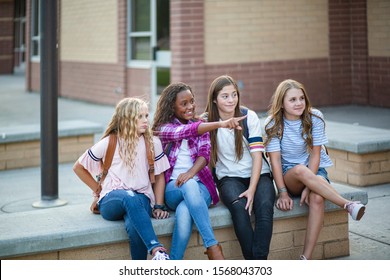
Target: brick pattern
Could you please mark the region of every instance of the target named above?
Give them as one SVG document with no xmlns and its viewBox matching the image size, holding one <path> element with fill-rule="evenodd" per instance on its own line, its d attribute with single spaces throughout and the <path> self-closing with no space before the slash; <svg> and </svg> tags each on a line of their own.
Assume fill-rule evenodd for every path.
<svg viewBox="0 0 390 280">
<path fill-rule="evenodd" d="M 204 1 L 200 0 L 190 0 L 186 1 L 176 0 L 170 0 L 171 10 L 170 27 L 172 60 L 171 65 L 171 82 L 184 82 L 192 86 L 194 91 L 197 96 L 197 100 L 201 100 L 205 96 L 206 90 L 204 53 L 204 23 L 203 19 L 204 5 Z"/>
<path fill-rule="evenodd" d="M 5 170 L 37 166 L 40 166 L 41 160 L 40 145 L 40 141 L 33 141 L 10 143 L 4 143 L 0 144 L 0 170 Z M 94 134 L 89 135 L 66 137 L 60 137 L 58 145 L 58 157 L 59 163 L 70 162 L 75 162 L 83 152 L 94 144 Z"/>
<path fill-rule="evenodd" d="M 390 182 L 390 151 L 381 152 L 364 154 L 359 154 L 338 150 L 328 148 L 329 154 L 334 164 L 331 168 L 328 168 L 329 176 L 330 179 L 335 181 L 355 186 L 363 187 L 373 185 L 388 183 Z"/>
<path fill-rule="evenodd" d="M 256 111 L 264 111 L 268 109 L 271 97 L 280 81 L 289 78 L 295 79 L 303 83 L 310 97 L 311 103 L 315 106 L 323 106 L 331 103 L 330 95 L 321 93 L 330 91 L 329 82 L 329 75 L 328 71 L 329 63 L 327 59 L 304 59 L 302 60 L 296 60 L 252 63 L 242 64 L 234 64 L 207 66 L 206 71 L 206 76 L 209 77 L 206 81 L 205 89 L 200 92 L 196 92 L 197 96 L 198 111 L 203 110 L 205 106 L 208 87 L 211 83 L 213 79 L 222 74 L 228 74 L 235 78 L 238 83 L 242 85 L 241 91 L 242 103 L 247 106 Z"/>
<path fill-rule="evenodd" d="M 385 0 L 367 0 L 367 13 L 368 35 L 369 46 L 368 47 L 370 57 L 390 57 L 390 50 L 388 47 L 390 44 L 390 23 L 389 19 L 390 9 L 390 2 Z"/>
<path fill-rule="evenodd" d="M 225 1 L 220 0 L 205 1 L 204 16 L 205 32 L 204 36 L 205 46 L 205 58 L 206 64 L 222 64 L 245 63 L 256 61 L 295 60 L 317 58 L 327 58 L 329 54 L 327 0 L 318 0 L 308 1 L 298 0 L 294 1 L 256 0 L 248 0 L 244 1 L 236 0 Z"/>
<path fill-rule="evenodd" d="M 370 105 L 384 107 L 382 106 L 388 107 L 388 104 L 390 104 L 390 56 L 386 57 L 369 57 L 368 68 L 369 66 L 369 83 L 370 101 Z"/>
<path fill-rule="evenodd" d="M 0 1 L 0 27 L 1 25 L 0 32 L 0 74 L 13 74 L 14 44 L 14 23 L 13 19 L 14 13 L 14 1 Z"/>
<path fill-rule="evenodd" d="M 352 49 L 352 59 L 351 63 L 352 71 L 352 100 L 349 102 L 356 104 L 368 104 L 369 99 L 368 80 L 368 46 L 367 15 L 367 0 L 356 0 L 350 2 L 351 8 L 351 27 Z"/>
<path fill-rule="evenodd" d="M 262 58 L 239 62 L 211 61 L 218 58 L 210 56 L 207 42 L 211 40 L 206 29 L 210 23 L 206 19 L 215 20 L 207 13 L 209 4 L 233 5 L 243 1 L 213 1 L 191 0 L 185 1 L 171 0 L 171 45 L 172 57 L 171 82 L 183 81 L 191 85 L 197 97 L 199 114 L 204 110 L 207 91 L 211 81 L 217 76 L 228 73 L 243 83 L 243 102 L 258 112 L 268 110 L 269 99 L 279 82 L 287 78 L 297 79 L 305 84 L 314 106 L 322 106 L 352 104 L 359 104 L 388 107 L 390 102 L 390 75 L 389 70 L 390 59 L 387 46 L 380 36 L 388 36 L 387 13 L 390 4 L 383 0 L 329 0 L 325 9 L 323 0 L 313 1 L 309 5 L 318 5 L 327 11 L 327 20 L 321 15 L 320 27 L 324 32 L 316 33 L 322 43 L 323 39 L 329 43 L 316 57 L 302 58 L 302 52 L 294 58 L 287 59 L 282 56 L 274 57 L 272 61 Z M 127 69 L 126 52 L 127 0 L 117 1 L 117 51 L 118 58 L 117 63 L 98 63 L 75 61 L 62 61 L 60 70 L 61 74 L 59 95 L 63 96 L 112 105 L 122 96 L 149 96 L 150 90 L 149 75 L 145 69 Z M 27 61 L 26 66 L 27 90 L 39 91 L 39 67 L 34 67 L 28 58 L 30 53 L 26 53 Z M 30 38 L 31 1 L 27 0 L 27 38 Z M 272 6 L 262 6 L 259 13 L 266 11 L 274 6 L 274 1 L 264 1 Z M 272 13 L 268 16 L 280 19 L 281 8 Z M 218 48 L 218 57 L 224 57 L 228 56 L 223 48 Z M 243 59 L 247 54 L 241 51 L 242 56 L 233 55 L 236 60 Z M 256 29 L 248 32 L 263 32 L 268 27 L 264 25 L 260 31 Z M 308 11 L 305 21 L 314 22 Z M 249 27 L 243 18 L 241 26 Z M 296 35 L 302 36 L 307 32 L 303 30 Z M 118 97 L 111 92 L 121 92 Z M 287 11 L 289 3 L 282 7 Z M 236 45 L 242 47 L 242 39 Z M 26 40 L 28 51 L 30 40 Z M 240 20 L 233 27 L 240 26 Z M 234 19 L 239 20 L 239 12 Z M 310 37 L 310 41 L 318 41 Z M 329 35 L 326 39 L 325 33 Z"/>
<path fill-rule="evenodd" d="M 150 102 L 151 90 L 151 82 L 150 84 L 151 71 L 150 69 L 146 69 L 128 68 L 127 71 L 127 90 L 126 95 L 135 97 L 133 96 L 141 97 L 146 100 Z"/>
<path fill-rule="evenodd" d="M 125 73 L 122 66 L 117 64 L 88 63 L 76 62 L 69 62 L 61 61 L 60 82 L 60 95 L 64 97 L 75 99 L 79 99 L 91 102 L 105 104 L 116 104 L 119 100 L 123 98 L 124 94 Z"/>
<path fill-rule="evenodd" d="M 61 7 L 60 24 L 61 28 L 60 45 L 60 60 L 65 61 L 94 62 L 99 63 L 117 63 L 118 57 L 118 48 L 117 44 L 121 41 L 118 40 L 118 9 L 117 5 L 118 1 L 114 0 L 108 0 L 100 2 L 97 6 L 95 0 L 68 0 L 60 2 Z"/>
<path fill-rule="evenodd" d="M 323 228 L 321 232 L 313 254 L 313 259 L 326 259 L 350 255 L 349 254 L 348 214 L 343 210 L 339 210 L 325 213 Z M 273 235 L 271 243 L 269 258 L 271 260 L 291 260 L 298 259 L 302 253 L 306 227 L 307 217 L 295 217 L 274 221 Z M 13 259 L 33 260 L 52 259 L 95 260 L 99 259 L 114 260 L 121 259 L 125 260 L 130 258 L 129 244 L 127 241 L 113 244 L 105 244 L 97 246 L 37 254 L 10 258 Z M 243 258 L 240 247 L 232 227 L 214 229 L 215 237 L 221 244 L 225 258 L 232 260 L 242 260 Z M 202 239 L 197 231 L 194 230 L 185 253 L 184 259 L 189 260 L 207 260 L 207 256 L 204 253 L 205 249 L 202 244 Z M 159 236 L 159 241 L 166 246 L 169 251 L 171 242 L 171 236 Z"/>
<path fill-rule="evenodd" d="M 330 93 L 332 97 L 333 104 L 335 105 L 348 104 L 352 98 L 352 85 L 351 87 L 352 71 L 351 66 L 352 56 L 351 51 L 352 47 L 350 29 L 352 23 L 350 16 L 350 0 L 329 0 L 328 8 L 329 18 L 329 33 L 330 55 L 330 79 L 331 89 Z"/>
</svg>

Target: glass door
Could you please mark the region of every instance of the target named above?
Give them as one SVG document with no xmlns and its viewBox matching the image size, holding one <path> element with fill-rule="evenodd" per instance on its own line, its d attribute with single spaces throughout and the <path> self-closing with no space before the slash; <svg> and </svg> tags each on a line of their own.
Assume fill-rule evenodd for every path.
<svg viewBox="0 0 390 280">
<path fill-rule="evenodd" d="M 129 0 L 129 32 L 128 55 L 130 67 L 141 68 L 147 68 L 151 70 L 150 83 L 151 92 L 150 97 L 150 108 L 153 115 L 158 98 L 162 91 L 170 82 L 171 53 L 170 48 L 170 0 Z"/>
</svg>

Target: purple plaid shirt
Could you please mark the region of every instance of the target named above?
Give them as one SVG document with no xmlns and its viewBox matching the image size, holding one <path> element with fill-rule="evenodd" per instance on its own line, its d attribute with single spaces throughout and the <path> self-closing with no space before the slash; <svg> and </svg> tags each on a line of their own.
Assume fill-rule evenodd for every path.
<svg viewBox="0 0 390 280">
<path fill-rule="evenodd" d="M 165 171 L 165 179 L 167 183 L 170 180 L 182 141 L 184 139 L 188 140 L 188 146 L 190 151 L 190 155 L 193 163 L 195 162 L 197 157 L 204 157 L 207 162 L 206 166 L 197 173 L 199 179 L 207 188 L 211 196 L 213 204 L 217 204 L 219 200 L 212 174 L 208 167 L 208 163 L 210 159 L 210 137 L 208 132 L 198 136 L 198 126 L 200 125 L 201 121 L 196 122 L 190 121 L 186 124 L 182 124 L 176 117 L 172 123 L 164 124 L 159 129 L 158 136 L 162 143 L 164 151 L 169 153 L 167 156 L 171 167 Z M 169 152 L 167 150 L 168 147 Z"/>
</svg>

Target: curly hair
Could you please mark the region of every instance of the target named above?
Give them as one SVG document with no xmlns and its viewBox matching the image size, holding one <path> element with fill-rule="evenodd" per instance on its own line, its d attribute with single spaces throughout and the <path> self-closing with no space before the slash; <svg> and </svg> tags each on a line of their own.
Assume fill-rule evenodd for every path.
<svg viewBox="0 0 390 280">
<path fill-rule="evenodd" d="M 178 94 L 183 91 L 188 90 L 194 95 L 191 87 L 187 84 L 180 82 L 176 82 L 178 83 L 173 83 L 167 86 L 162 92 L 160 97 L 158 101 L 153 123 L 152 130 L 156 133 L 161 125 L 172 122 L 175 116 L 175 105 L 176 99 Z"/>
<path fill-rule="evenodd" d="M 135 165 L 135 158 L 137 157 L 136 148 L 138 144 L 139 138 L 137 131 L 137 121 L 142 108 L 148 108 L 148 104 L 144 100 L 137 98 L 123 98 L 117 105 L 110 121 L 102 137 L 103 138 L 112 133 L 116 133 L 118 137 L 119 147 L 119 153 L 121 158 L 129 168 L 132 173 Z M 150 130 L 149 126 L 143 134 L 145 141 L 149 141 L 151 150 L 154 154 L 154 148 L 151 130 Z"/>
<path fill-rule="evenodd" d="M 325 123 L 323 119 L 313 114 L 312 113 L 313 106 L 312 108 L 310 101 L 303 84 L 291 79 L 288 79 L 281 82 L 276 89 L 271 99 L 271 106 L 268 114 L 270 117 L 269 122 L 265 124 L 266 126 L 265 133 L 266 131 L 267 138 L 264 144 L 268 145 L 272 138 L 277 137 L 281 140 L 283 136 L 284 124 L 283 118 L 284 114 L 283 103 L 285 97 L 288 90 L 293 89 L 298 89 L 302 91 L 304 95 L 305 101 L 305 108 L 303 113 L 300 118 L 302 122 L 302 137 L 305 141 L 308 149 L 310 151 L 313 145 L 312 132 L 312 116 L 318 117 Z M 273 125 L 269 127 L 267 125 L 274 121 Z"/>
<path fill-rule="evenodd" d="M 234 113 L 234 117 L 242 116 L 240 109 L 240 92 L 236 82 L 233 78 L 227 75 L 223 75 L 216 78 L 211 84 L 208 93 L 208 98 L 206 107 L 205 111 L 209 122 L 219 121 L 220 117 L 218 109 L 216 102 L 215 102 L 221 90 L 226 86 L 233 85 L 237 94 L 238 98 L 238 102 Z M 217 155 L 218 146 L 217 148 L 217 134 L 218 130 L 211 130 L 210 133 L 211 150 L 211 154 L 210 163 L 213 168 L 218 160 Z M 240 160 L 243 155 L 243 134 L 242 130 L 234 129 L 235 139 L 235 148 L 236 160 Z M 243 126 L 242 122 L 241 124 L 242 128 Z"/>
</svg>

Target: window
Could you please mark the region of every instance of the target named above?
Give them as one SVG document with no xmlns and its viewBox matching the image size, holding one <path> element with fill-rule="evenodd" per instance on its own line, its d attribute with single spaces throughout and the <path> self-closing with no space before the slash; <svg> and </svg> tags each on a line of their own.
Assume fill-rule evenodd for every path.
<svg viewBox="0 0 390 280">
<path fill-rule="evenodd" d="M 148 61 L 152 59 L 152 52 L 151 43 L 152 39 L 151 22 L 151 2 L 143 0 L 129 0 L 129 14 L 128 12 L 129 18 L 128 51 L 128 59 L 131 61 Z"/>
<path fill-rule="evenodd" d="M 40 57 L 40 24 L 41 26 L 40 19 L 40 9 L 41 1 L 39 0 L 32 0 L 32 4 L 31 25 L 31 56 L 32 60 L 34 60 L 39 61 Z"/>
</svg>

